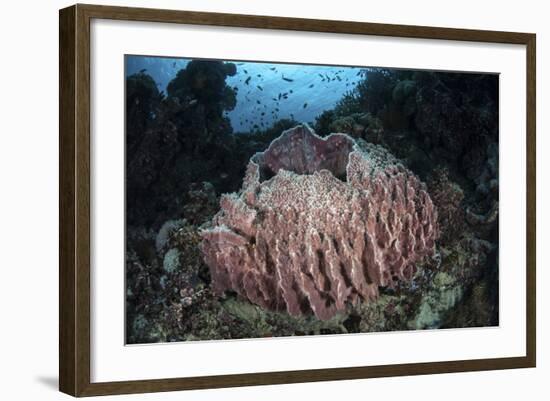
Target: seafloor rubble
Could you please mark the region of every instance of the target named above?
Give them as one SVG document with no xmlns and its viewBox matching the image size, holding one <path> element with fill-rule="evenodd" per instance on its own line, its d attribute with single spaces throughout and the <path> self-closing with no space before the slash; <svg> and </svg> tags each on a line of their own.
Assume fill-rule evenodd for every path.
<svg viewBox="0 0 550 401">
<path fill-rule="evenodd" d="M 237 285 L 215 287 L 201 250 L 204 233 L 222 224 L 231 227 L 230 209 L 247 196 L 246 189 L 254 183 L 246 169 L 251 156 L 268 149 L 270 143 L 284 131 L 299 123 L 283 119 L 267 130 L 235 135 L 222 112 L 234 106 L 234 91 L 225 84 L 225 77 L 236 72 L 230 63 L 194 61 L 170 84 L 167 95 L 159 93 L 150 77 L 143 73 L 129 77 L 127 83 L 127 172 L 127 250 L 126 261 L 127 295 L 127 343 L 324 334 L 498 325 L 498 77 L 490 75 L 400 71 L 377 69 L 369 71 L 368 77 L 333 109 L 322 114 L 312 126 L 321 138 L 333 132 L 345 133 L 360 150 L 378 149 L 402 167 L 401 171 L 415 178 L 437 210 L 438 238 L 426 257 L 407 259 L 410 270 L 389 269 L 391 281 L 373 281 L 374 273 L 368 273 L 377 296 L 361 298 L 359 290 L 342 276 L 344 293 L 330 295 L 333 289 L 317 291 L 328 304 L 340 302 L 319 320 L 308 302 L 298 301 L 299 313 L 289 314 L 288 304 L 278 296 L 264 304 Z M 335 172 L 333 183 L 345 193 L 352 179 L 339 173 L 339 162 L 335 161 L 328 170 Z M 258 169 L 257 184 L 261 186 L 278 174 L 271 163 L 269 168 Z M 288 184 L 288 170 L 281 165 L 281 182 Z M 322 181 L 324 173 L 312 172 L 308 177 Z M 201 97 L 205 87 L 215 95 Z M 239 235 L 246 234 L 247 227 L 239 227 Z M 393 280 L 396 270 L 404 277 Z M 267 199 L 255 199 L 259 206 Z M 261 246 L 259 237 L 255 236 L 256 246 Z M 245 176 L 249 177 L 239 194 Z M 336 218 L 333 229 L 340 229 Z M 233 192 L 240 195 L 221 195 Z"/>
</svg>

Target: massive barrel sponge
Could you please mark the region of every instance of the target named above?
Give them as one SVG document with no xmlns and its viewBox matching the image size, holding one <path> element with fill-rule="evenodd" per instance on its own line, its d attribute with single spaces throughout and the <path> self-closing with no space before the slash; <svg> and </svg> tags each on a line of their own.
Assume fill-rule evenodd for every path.
<svg viewBox="0 0 550 401">
<path fill-rule="evenodd" d="M 270 310 L 285 310 L 292 315 L 304 315 L 312 312 L 320 319 L 328 319 L 351 303 L 377 298 L 379 285 L 393 287 L 397 280 L 410 279 L 415 271 L 415 263 L 434 252 L 438 232 L 436 211 L 423 183 L 382 147 L 354 140 L 345 134 L 332 134 L 325 138 L 318 137 L 307 125 L 300 125 L 285 132 L 271 143 L 265 152 L 255 154 L 249 162 L 241 191 L 237 194 L 224 194 L 220 201 L 221 209 L 207 229 L 203 230 L 201 248 L 206 263 L 210 269 L 214 294 L 221 295 L 230 289 L 254 303 Z"/>
</svg>

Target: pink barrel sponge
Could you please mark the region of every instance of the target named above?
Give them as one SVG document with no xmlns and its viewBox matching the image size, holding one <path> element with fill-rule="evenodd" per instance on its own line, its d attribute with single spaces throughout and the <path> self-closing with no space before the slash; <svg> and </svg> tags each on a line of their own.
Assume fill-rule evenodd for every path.
<svg viewBox="0 0 550 401">
<path fill-rule="evenodd" d="M 384 148 L 364 142 L 359 143 L 345 134 L 332 134 L 325 138 L 318 137 L 307 125 L 300 125 L 285 132 L 271 143 L 266 151 L 254 155 L 249 161 L 241 192 L 222 195 L 221 208 L 209 228 L 203 230 L 201 248 L 206 263 L 210 268 L 213 292 L 220 296 L 230 289 L 254 303 L 270 310 L 286 311 L 295 316 L 311 314 L 322 320 L 329 319 L 348 304 L 376 299 L 380 286 L 393 287 L 397 281 L 411 279 L 416 269 L 415 264 L 435 252 L 435 241 L 438 235 L 437 213 L 423 183 Z"/>
</svg>

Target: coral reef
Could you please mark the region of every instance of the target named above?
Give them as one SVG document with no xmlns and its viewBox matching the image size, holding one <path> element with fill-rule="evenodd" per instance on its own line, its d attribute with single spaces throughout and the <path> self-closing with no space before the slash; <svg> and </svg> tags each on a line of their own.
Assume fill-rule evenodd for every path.
<svg viewBox="0 0 550 401">
<path fill-rule="evenodd" d="M 313 312 L 320 320 L 330 319 L 339 311 L 343 311 L 348 303 L 355 304 L 361 299 L 374 300 L 378 295 L 378 286 L 394 288 L 397 281 L 411 279 L 416 269 L 416 263 L 434 254 L 437 235 L 437 213 L 423 183 L 382 147 L 366 143 L 359 144 L 347 135 L 333 134 L 324 139 L 319 137 L 305 124 L 286 131 L 263 152 L 251 157 L 240 194 L 228 194 L 221 197 L 221 211 L 214 217 L 212 226 L 202 232 L 201 248 L 211 273 L 213 292 L 218 295 L 230 290 L 269 310 L 285 310 L 295 317 Z"/>
<path fill-rule="evenodd" d="M 434 170 L 427 183 L 430 195 L 438 211 L 438 219 L 441 233 L 440 238 L 440 244 L 445 244 L 456 238 L 458 234 L 464 231 L 465 227 L 465 212 L 462 204 L 464 197 L 464 192 L 461 187 L 450 179 L 448 170 L 444 168 L 439 168 Z"/>
<path fill-rule="evenodd" d="M 499 324 L 498 279 L 498 75 L 469 74 L 368 68 L 361 82 L 334 107 L 320 114 L 313 126 L 321 138 L 296 132 L 296 137 L 276 139 L 282 132 L 298 125 L 293 115 L 247 133 L 234 134 L 226 112 L 234 108 L 238 86 L 229 86 L 226 79 L 235 73 L 236 64 L 197 59 L 178 72 L 164 94 L 145 70 L 126 78 L 127 161 L 126 338 L 128 343 L 183 341 L 488 326 Z M 415 212 L 420 213 L 423 204 L 419 194 L 426 190 L 437 212 L 437 248 L 416 259 L 408 254 L 407 264 L 416 268 L 397 266 L 397 255 L 404 257 L 402 246 L 380 248 L 397 234 L 403 215 L 392 213 L 393 193 L 380 190 L 395 180 L 396 193 L 407 195 L 396 176 L 402 173 L 417 186 Z M 223 249 L 220 260 L 206 265 L 201 247 L 210 253 Z M 365 267 L 374 257 L 377 261 L 349 276 L 352 262 Z M 297 284 L 310 283 L 312 302 Z M 303 268 L 307 260 L 314 260 L 312 272 Z M 313 310 L 314 303 L 325 319 L 321 321 Z M 299 228 L 308 221 L 310 232 Z M 287 299 L 292 306 L 288 314 Z"/>
<path fill-rule="evenodd" d="M 203 182 L 201 183 L 191 183 L 189 187 L 190 188 L 183 200 L 182 214 L 184 218 L 192 224 L 199 225 L 207 221 L 213 215 L 217 212 L 219 200 L 213 186 L 210 182 Z"/>
<path fill-rule="evenodd" d="M 227 77 L 236 74 L 235 64 L 205 60 L 193 60 L 169 83 L 166 95 L 159 93 L 152 78 L 143 72 L 128 77 L 127 116 L 129 123 L 127 127 L 127 217 L 129 225 L 140 225 L 156 229 L 166 220 L 177 218 L 185 200 L 180 196 L 189 190 L 192 183 L 210 181 L 224 190 L 232 189 L 232 183 L 219 177 L 211 177 L 210 171 L 231 170 L 226 150 L 233 145 L 232 128 L 224 113 L 235 106 L 235 92 L 225 81 Z"/>
<path fill-rule="evenodd" d="M 409 329 L 431 329 L 439 327 L 443 318 L 443 314 L 448 310 L 453 307 L 459 302 L 463 295 L 463 287 L 456 284 L 452 277 L 443 272 L 439 272 L 434 277 L 434 290 L 427 294 L 423 297 L 415 317 L 408 322 Z"/>
</svg>

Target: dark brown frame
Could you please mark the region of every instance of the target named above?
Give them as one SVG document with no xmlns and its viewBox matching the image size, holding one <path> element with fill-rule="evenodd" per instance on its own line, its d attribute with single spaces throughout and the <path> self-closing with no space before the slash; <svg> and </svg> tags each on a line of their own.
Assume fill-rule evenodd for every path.
<svg viewBox="0 0 550 401">
<path fill-rule="evenodd" d="M 359 22 L 320 20 L 245 15 L 86 5 L 79 4 L 61 10 L 59 15 L 60 37 L 60 116 L 60 187 L 59 215 L 60 219 L 59 366 L 59 390 L 74 396 L 86 396 L 212 388 L 381 377 L 535 367 L 536 363 L 536 274 L 535 270 L 536 230 L 536 146 L 535 132 L 536 110 L 536 34 L 365 23 Z M 90 383 L 90 33 L 91 18 L 237 27 L 354 34 L 399 37 L 517 44 L 526 46 L 527 86 L 527 195 L 527 244 L 526 273 L 527 293 L 526 356 L 501 358 L 307 370 L 148 380 Z"/>
</svg>

